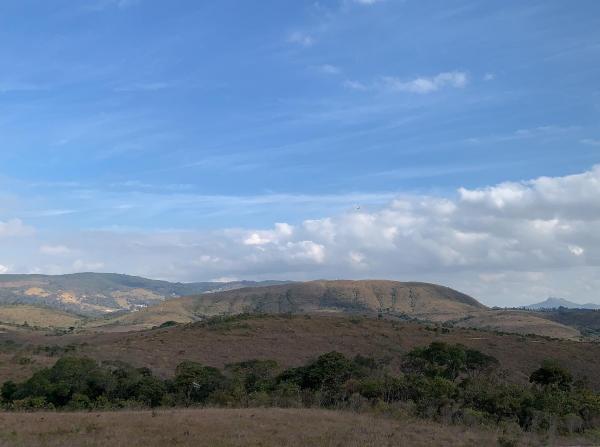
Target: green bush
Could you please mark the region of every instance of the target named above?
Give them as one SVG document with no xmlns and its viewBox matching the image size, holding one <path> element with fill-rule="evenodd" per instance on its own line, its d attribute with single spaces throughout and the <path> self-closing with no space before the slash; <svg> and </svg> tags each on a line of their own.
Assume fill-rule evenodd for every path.
<svg viewBox="0 0 600 447">
<path fill-rule="evenodd" d="M 184 399 L 185 403 L 201 403 L 205 402 L 211 394 L 224 386 L 225 382 L 225 376 L 216 368 L 205 366 L 195 362 L 190 361 L 186 361 L 179 364 L 176 369 L 176 374 L 173 382 L 174 390 Z"/>
<path fill-rule="evenodd" d="M 573 380 L 572 376 L 570 372 L 551 360 L 548 360 L 543 363 L 541 367 L 533 372 L 530 377 L 530 382 L 546 387 L 553 386 L 563 390 L 570 390 Z"/>
</svg>

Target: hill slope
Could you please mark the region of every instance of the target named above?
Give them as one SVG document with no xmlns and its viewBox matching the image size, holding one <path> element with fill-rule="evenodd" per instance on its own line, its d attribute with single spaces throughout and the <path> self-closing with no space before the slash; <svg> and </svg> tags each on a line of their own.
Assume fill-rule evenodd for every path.
<svg viewBox="0 0 600 447">
<path fill-rule="evenodd" d="M 36 352 L 36 346 L 57 346 L 74 349 L 70 354 L 89 357 L 99 360 L 122 360 L 139 367 L 147 366 L 163 377 L 172 375 L 177 364 L 184 360 L 194 360 L 210 366 L 222 367 L 228 363 L 254 359 L 273 359 L 284 367 L 298 366 L 323 353 L 335 350 L 352 357 L 358 354 L 389 359 L 392 370 L 399 369 L 402 355 L 417 346 L 424 346 L 436 340 L 451 343 L 459 343 L 497 357 L 514 381 L 527 382 L 530 374 L 544 359 L 553 358 L 567 365 L 578 378 L 587 375 L 595 388 L 600 389 L 600 375 L 589 374 L 597 368 L 600 344 L 489 332 L 456 327 L 447 328 L 419 323 L 341 314 L 265 315 L 221 317 L 195 323 L 128 333 L 94 332 L 77 332 L 59 336 L 32 331 L 0 334 L 0 353 L 3 346 L 21 346 L 20 356 L 33 357 L 35 362 L 22 368 L 30 368 L 56 361 L 57 357 L 49 357 L 39 353 L 33 356 L 29 351 Z M 24 371 L 18 371 L 9 360 L 16 354 L 12 351 L 5 361 L 6 369 L 0 368 L 0 380 L 19 379 L 26 375 Z M 13 345 L 6 344 L 6 340 L 15 340 Z"/>
<path fill-rule="evenodd" d="M 256 282 L 244 281 L 225 283 L 210 282 L 188 283 L 174 283 L 121 274 L 79 273 L 75 274 L 51 276 L 47 275 L 0 275 L 0 304 L 23 304 L 42 305 L 58 309 L 80 313 L 91 316 L 96 316 L 121 310 L 131 310 L 155 304 L 168 298 L 259 285 L 279 284 L 282 282 Z"/>
<path fill-rule="evenodd" d="M 369 280 L 359 281 L 337 280 L 335 281 L 315 281 L 249 289 L 240 289 L 214 294 L 198 296 L 190 298 L 194 313 L 203 315 L 230 314 L 246 312 L 281 313 L 300 313 L 320 311 L 389 312 L 408 314 L 415 314 L 468 311 L 486 308 L 473 298 L 450 288 L 428 283 L 386 281 L 382 280 Z"/>
<path fill-rule="evenodd" d="M 48 328 L 65 328 L 75 326 L 83 322 L 83 318 L 73 314 L 54 309 L 28 305 L 4 305 L 0 307 L 0 323 L 12 325 L 26 325 L 31 327 Z"/>
<path fill-rule="evenodd" d="M 156 326 L 166 321 L 189 322 L 216 315 L 248 313 L 303 313 L 326 312 L 376 313 L 395 315 L 423 316 L 428 315 L 461 315 L 467 312 L 487 309 L 472 297 L 446 287 L 427 283 L 374 280 L 352 281 L 346 280 L 326 281 L 322 280 L 299 283 L 294 283 L 264 287 L 246 288 L 174 299 L 113 319 L 110 323 L 140 328 Z"/>
<path fill-rule="evenodd" d="M 343 313 L 381 315 L 386 318 L 397 319 L 414 318 L 422 320 L 451 323 L 460 326 L 524 334 L 535 334 L 559 338 L 578 339 L 581 334 L 577 328 L 567 326 L 526 311 L 502 311 L 490 310 L 469 296 L 449 288 L 428 283 L 384 281 L 314 281 L 248 289 L 238 289 L 224 292 L 198 295 L 165 301 L 154 306 L 114 318 L 96 321 L 91 325 L 102 331 L 126 331 L 146 329 L 158 326 L 168 321 L 182 323 L 198 321 L 216 315 L 233 315 L 243 313 L 291 314 L 306 313 Z"/>
<path fill-rule="evenodd" d="M 565 325 L 576 328 L 582 332 L 586 336 L 597 341 L 600 339 L 600 310 L 580 309 L 567 309 L 561 308 L 561 309 L 541 311 L 535 313 L 540 317 Z"/>
</svg>

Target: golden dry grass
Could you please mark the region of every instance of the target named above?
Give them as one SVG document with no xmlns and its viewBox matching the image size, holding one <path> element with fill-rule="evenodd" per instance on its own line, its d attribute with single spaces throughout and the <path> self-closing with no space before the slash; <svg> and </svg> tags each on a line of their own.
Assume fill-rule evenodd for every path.
<svg viewBox="0 0 600 447">
<path fill-rule="evenodd" d="M 493 431 L 445 425 L 415 419 L 394 419 L 364 414 L 310 409 L 186 409 L 182 410 L 141 411 L 86 413 L 0 413 L 0 446 L 23 446 L 67 447 L 74 446 L 105 447 L 159 447 L 169 446 L 226 447 L 245 446 L 278 447 L 302 447 L 309 446 L 322 447 L 447 446 L 496 446 L 498 434 Z"/>
<path fill-rule="evenodd" d="M 77 325 L 82 319 L 74 315 L 56 310 L 40 307 L 28 305 L 4 305 L 0 307 L 0 322 L 12 324 L 23 325 L 26 321 L 29 326 L 64 328 Z"/>
<path fill-rule="evenodd" d="M 537 314 L 530 312 L 510 310 L 485 310 L 487 311 L 474 312 L 467 315 L 467 317 L 456 323 L 456 326 L 477 328 L 486 330 L 522 334 L 534 334 L 551 337 L 577 340 L 582 335 L 577 328 L 568 326 L 543 318 Z"/>
</svg>

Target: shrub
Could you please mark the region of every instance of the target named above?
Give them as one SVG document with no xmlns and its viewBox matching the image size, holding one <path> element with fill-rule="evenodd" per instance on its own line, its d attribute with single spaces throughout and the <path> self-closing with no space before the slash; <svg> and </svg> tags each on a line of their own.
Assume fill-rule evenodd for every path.
<svg viewBox="0 0 600 447">
<path fill-rule="evenodd" d="M 275 387 L 275 379 L 279 368 L 277 362 L 270 360 L 250 360 L 242 362 L 226 365 L 226 371 L 230 376 L 230 380 L 244 388 L 247 394 L 258 392 L 269 392 Z"/>
<path fill-rule="evenodd" d="M 225 384 L 225 376 L 217 369 L 212 367 L 204 366 L 198 363 L 190 361 L 184 361 L 177 366 L 176 371 L 176 375 L 173 382 L 174 390 L 184 398 L 185 403 L 197 402 L 200 403 L 205 402 L 211 394 L 220 388 Z"/>
</svg>

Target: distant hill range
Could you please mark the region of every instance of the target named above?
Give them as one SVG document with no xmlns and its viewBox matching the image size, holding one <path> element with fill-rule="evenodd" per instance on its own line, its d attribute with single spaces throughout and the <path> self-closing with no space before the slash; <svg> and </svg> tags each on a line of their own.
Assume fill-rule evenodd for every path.
<svg viewBox="0 0 600 447">
<path fill-rule="evenodd" d="M 257 282 L 251 281 L 176 283 L 120 274 L 90 273 L 78 273 L 66 275 L 0 275 L 0 304 L 19 304 L 40 305 L 88 316 L 97 316 L 118 311 L 130 311 L 157 304 L 167 299 L 212 292 L 220 292 L 233 289 L 283 284 L 283 281 L 267 281 Z"/>
<path fill-rule="evenodd" d="M 430 283 L 381 280 L 321 280 L 304 282 L 246 281 L 223 283 L 208 282 L 184 284 L 116 274 L 81 273 L 61 276 L 27 275 L 0 275 L 0 332 L 41 328 L 102 332 L 125 332 L 148 329 L 165 325 L 200 322 L 216 316 L 230 316 L 238 314 L 259 314 L 350 315 L 401 320 L 408 319 L 436 324 L 524 334 L 533 333 L 557 338 L 578 339 L 583 333 L 596 337 L 598 325 L 595 316 L 585 316 L 585 321 L 578 315 L 563 315 L 565 311 L 497 310 L 489 309 L 470 296 L 447 287 Z M 594 315 L 600 313 L 580 310 Z"/>
<path fill-rule="evenodd" d="M 282 314 L 319 313 L 336 313 L 383 314 L 390 316 L 428 317 L 441 314 L 454 316 L 488 309 L 474 298 L 450 288 L 433 284 L 414 282 L 401 282 L 382 280 L 362 280 L 358 281 L 342 280 L 329 281 L 319 280 L 314 281 L 248 288 L 243 288 L 207 294 L 202 294 L 169 300 L 148 308 L 111 319 L 113 323 L 121 326 L 142 328 L 153 326 L 165 321 L 173 321 L 181 323 L 198 321 L 212 316 L 248 313 Z"/>
<path fill-rule="evenodd" d="M 600 305 L 591 303 L 581 304 L 570 301 L 560 298 L 551 297 L 542 302 L 522 307 L 525 309 L 532 310 L 557 309 L 561 307 L 569 309 L 581 309 L 596 310 L 600 309 Z"/>
</svg>

